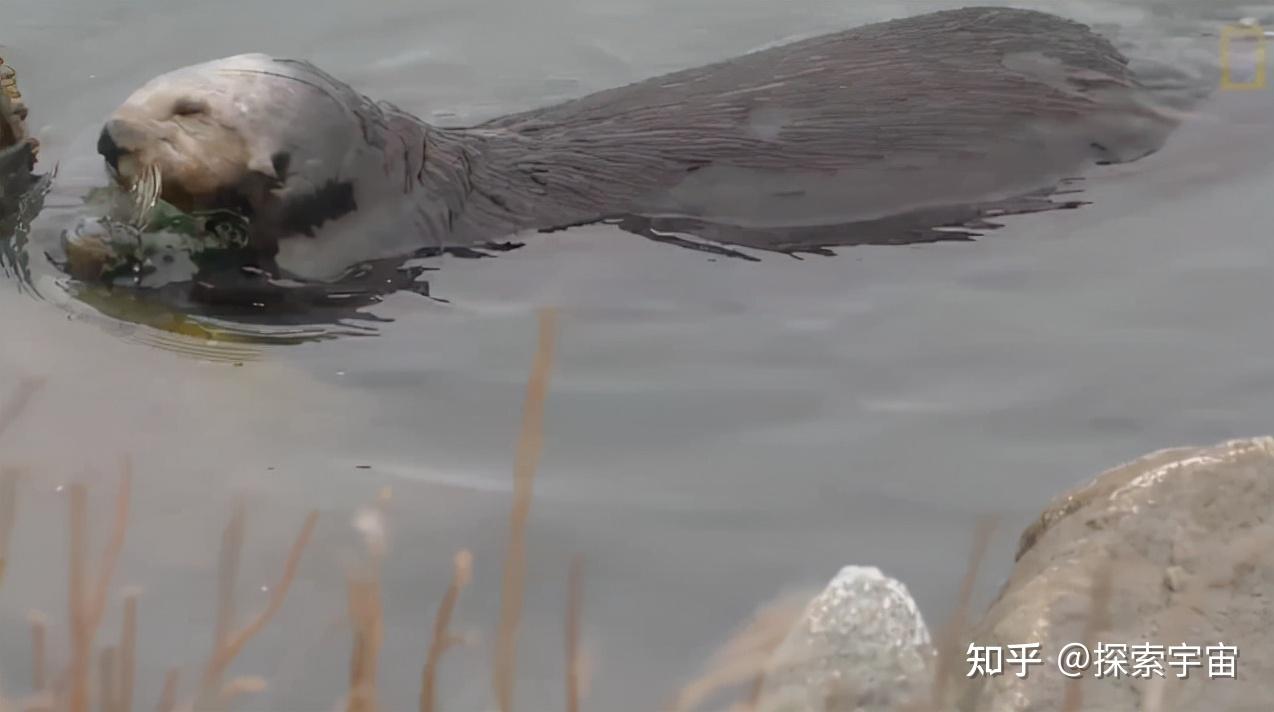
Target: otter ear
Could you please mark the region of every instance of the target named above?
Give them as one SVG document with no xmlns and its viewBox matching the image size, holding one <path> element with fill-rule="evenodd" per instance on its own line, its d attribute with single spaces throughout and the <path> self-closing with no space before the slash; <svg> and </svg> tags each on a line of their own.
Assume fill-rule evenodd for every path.
<svg viewBox="0 0 1274 712">
<path fill-rule="evenodd" d="M 248 171 L 265 179 L 267 183 L 275 186 L 283 184 L 282 178 L 277 169 L 274 162 L 263 156 L 254 156 L 247 164 Z"/>
<path fill-rule="evenodd" d="M 289 172 L 290 154 L 283 151 L 261 150 L 265 147 L 259 147 L 251 151 L 247 167 L 249 173 L 256 175 L 272 188 L 281 187 L 286 182 Z"/>
</svg>

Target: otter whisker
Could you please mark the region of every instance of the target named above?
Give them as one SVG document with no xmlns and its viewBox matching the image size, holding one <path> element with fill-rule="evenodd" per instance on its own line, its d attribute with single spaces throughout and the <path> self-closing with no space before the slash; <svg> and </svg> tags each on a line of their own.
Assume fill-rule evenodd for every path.
<svg viewBox="0 0 1274 712">
<path fill-rule="evenodd" d="M 162 190 L 162 172 L 157 164 L 149 164 L 142 171 L 130 190 L 133 198 L 132 211 L 128 221 L 131 225 L 140 229 L 145 227 L 149 222 Z"/>
</svg>

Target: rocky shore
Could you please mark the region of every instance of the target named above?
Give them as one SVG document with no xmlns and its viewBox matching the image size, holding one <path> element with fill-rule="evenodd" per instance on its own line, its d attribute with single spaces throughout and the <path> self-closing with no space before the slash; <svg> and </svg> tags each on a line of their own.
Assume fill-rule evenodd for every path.
<svg viewBox="0 0 1274 712">
<path fill-rule="evenodd" d="M 766 712 L 928 710 L 980 712 L 1268 710 L 1274 698 L 1274 656 L 1266 654 L 1274 640 L 1274 566 L 1269 555 L 1274 536 L 1274 438 L 1264 437 L 1156 452 L 1100 474 L 1090 482 L 1057 498 L 1022 535 L 1013 571 L 993 603 L 950 648 L 955 663 L 943 666 L 905 586 L 872 569 L 848 567 L 813 601 L 770 660 L 761 707 Z M 990 649 L 1001 652 L 1002 673 L 969 675 L 971 659 Z M 1018 658 L 1038 658 L 1039 663 L 1014 664 L 1008 645 L 1037 644 L 1038 650 L 1021 649 Z M 951 692 L 934 701 L 935 670 L 950 671 L 942 687 Z"/>
</svg>

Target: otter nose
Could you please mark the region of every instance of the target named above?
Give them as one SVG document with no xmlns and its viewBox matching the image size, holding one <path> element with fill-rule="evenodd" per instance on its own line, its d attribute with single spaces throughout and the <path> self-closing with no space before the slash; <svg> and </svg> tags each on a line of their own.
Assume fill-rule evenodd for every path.
<svg viewBox="0 0 1274 712">
<path fill-rule="evenodd" d="M 118 171 L 118 166 L 119 158 L 126 152 L 119 147 L 111 134 L 109 124 L 102 130 L 97 143 L 97 152 L 102 155 L 108 165 L 114 170 Z"/>
</svg>

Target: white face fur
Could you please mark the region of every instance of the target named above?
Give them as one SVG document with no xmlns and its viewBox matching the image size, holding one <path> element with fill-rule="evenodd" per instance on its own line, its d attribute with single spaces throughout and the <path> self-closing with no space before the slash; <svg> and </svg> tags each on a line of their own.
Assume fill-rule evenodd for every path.
<svg viewBox="0 0 1274 712">
<path fill-rule="evenodd" d="M 211 199 L 216 192 L 235 186 L 252 172 L 271 179 L 285 179 L 278 173 L 281 156 L 295 181 L 318 182 L 340 174 L 358 140 L 356 124 L 341 93 L 350 91 L 304 63 L 280 61 L 261 54 L 235 56 L 179 69 L 157 77 L 138 89 L 108 118 L 98 150 L 117 152 L 114 160 L 120 180 L 128 185 L 148 163 L 160 167 L 168 197 L 179 203 Z"/>
<path fill-rule="evenodd" d="M 387 210 L 362 210 L 384 202 L 389 161 L 386 138 L 389 133 L 379 109 L 353 90 L 307 63 L 250 53 L 186 67 L 158 76 L 133 93 L 107 120 L 97 146 L 120 182 L 129 187 L 148 165 L 159 167 L 164 199 L 183 209 L 230 207 L 253 209 L 274 208 L 279 221 L 279 257 L 302 255 L 314 265 L 295 265 L 299 273 L 316 276 L 338 270 L 355 261 L 384 255 L 360 253 L 357 239 L 335 239 L 328 228 L 356 226 L 362 230 L 372 214 Z M 282 239 L 294 235 L 305 236 L 286 245 Z"/>
</svg>

